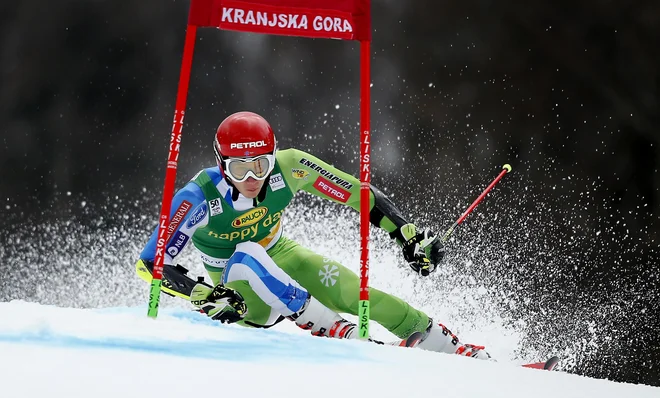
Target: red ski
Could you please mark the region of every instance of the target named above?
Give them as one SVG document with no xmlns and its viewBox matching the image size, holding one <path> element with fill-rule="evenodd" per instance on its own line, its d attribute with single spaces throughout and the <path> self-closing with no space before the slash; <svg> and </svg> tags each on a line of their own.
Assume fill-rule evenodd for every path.
<svg viewBox="0 0 660 398">
<path fill-rule="evenodd" d="M 523 367 L 530 368 L 552 371 L 558 363 L 560 359 L 556 356 L 554 356 L 543 362 L 531 363 L 522 365 Z"/>
</svg>

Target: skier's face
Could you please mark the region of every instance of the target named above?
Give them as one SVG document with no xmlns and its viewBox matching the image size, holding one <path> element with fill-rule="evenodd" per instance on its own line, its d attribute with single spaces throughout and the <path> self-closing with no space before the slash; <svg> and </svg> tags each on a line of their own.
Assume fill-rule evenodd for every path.
<svg viewBox="0 0 660 398">
<path fill-rule="evenodd" d="M 258 180 L 252 177 L 248 177 L 244 182 L 238 182 L 232 181 L 233 185 L 237 188 L 242 195 L 249 199 L 256 198 L 261 190 L 266 180 Z"/>
</svg>

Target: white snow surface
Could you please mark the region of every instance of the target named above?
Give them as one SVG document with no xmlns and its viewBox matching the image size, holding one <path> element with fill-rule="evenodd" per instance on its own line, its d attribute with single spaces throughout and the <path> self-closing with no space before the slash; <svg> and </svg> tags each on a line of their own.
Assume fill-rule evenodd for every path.
<svg viewBox="0 0 660 398">
<path fill-rule="evenodd" d="M 345 396 L 376 397 L 500 397 L 513 398 L 660 397 L 660 388 L 593 379 L 566 373 L 527 369 L 509 361 L 488 362 L 456 356 L 362 342 L 313 337 L 287 322 L 275 329 L 251 329 L 214 322 L 202 315 L 182 308 L 162 308 L 157 320 L 146 317 L 146 306 L 93 309 L 67 308 L 20 301 L 0 302 L 0 396 L 9 398 L 54 397 L 137 397 L 180 398 L 197 395 L 231 397 L 281 397 L 302 396 L 315 398 Z"/>
</svg>

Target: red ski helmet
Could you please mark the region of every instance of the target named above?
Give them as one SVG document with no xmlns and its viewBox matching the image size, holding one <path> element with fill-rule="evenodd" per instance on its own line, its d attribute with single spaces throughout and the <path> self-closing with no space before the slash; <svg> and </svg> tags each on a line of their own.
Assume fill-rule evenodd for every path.
<svg viewBox="0 0 660 398">
<path fill-rule="evenodd" d="M 223 159 L 232 158 L 251 158 L 267 154 L 275 154 L 276 146 L 276 141 L 273 130 L 268 122 L 261 116 L 252 112 L 243 111 L 232 114 L 222 121 L 217 130 L 214 142 L 214 147 L 219 164 Z"/>
</svg>

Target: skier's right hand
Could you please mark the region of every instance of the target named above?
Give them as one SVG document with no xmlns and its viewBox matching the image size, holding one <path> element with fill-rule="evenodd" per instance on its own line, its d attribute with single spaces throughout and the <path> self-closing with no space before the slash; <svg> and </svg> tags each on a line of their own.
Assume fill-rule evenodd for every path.
<svg viewBox="0 0 660 398">
<path fill-rule="evenodd" d="M 205 284 L 199 283 L 194 287 L 190 296 L 190 302 L 208 316 L 223 323 L 233 323 L 242 320 L 246 315 L 248 310 L 242 296 L 236 291 L 220 284 L 213 288 Z"/>
</svg>

